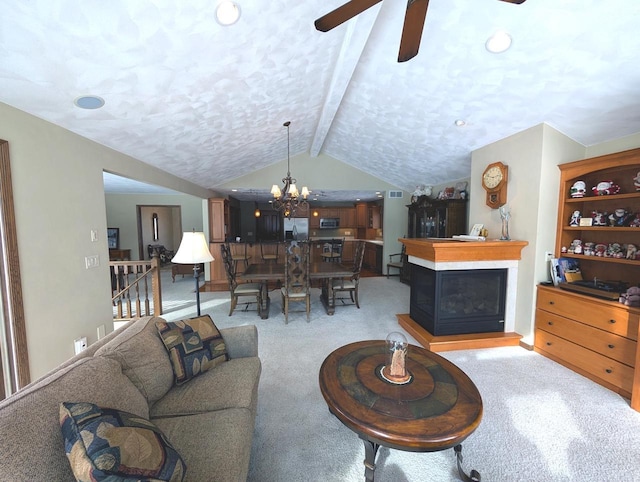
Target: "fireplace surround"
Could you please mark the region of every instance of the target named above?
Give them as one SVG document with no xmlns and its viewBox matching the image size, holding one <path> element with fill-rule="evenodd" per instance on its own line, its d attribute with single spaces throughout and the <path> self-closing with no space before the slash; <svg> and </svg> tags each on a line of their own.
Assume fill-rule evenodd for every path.
<svg viewBox="0 0 640 482">
<path fill-rule="evenodd" d="M 505 325 L 506 289 L 507 285 L 507 269 L 485 269 L 479 270 L 469 269 L 437 271 L 418 265 L 413 265 L 411 281 L 410 310 L 411 318 L 430 333 L 437 336 L 495 332 L 503 332 Z"/>
</svg>

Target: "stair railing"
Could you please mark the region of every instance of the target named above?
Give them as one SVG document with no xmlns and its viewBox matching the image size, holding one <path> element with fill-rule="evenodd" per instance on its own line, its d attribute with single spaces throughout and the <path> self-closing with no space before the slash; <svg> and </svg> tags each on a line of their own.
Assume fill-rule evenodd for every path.
<svg viewBox="0 0 640 482">
<path fill-rule="evenodd" d="M 158 257 L 154 257 L 150 260 L 136 261 L 109 261 L 111 279 L 112 295 L 112 304 L 114 308 L 114 321 L 127 321 L 134 318 L 145 316 L 162 316 L 162 305 L 160 271 L 160 261 Z"/>
</svg>

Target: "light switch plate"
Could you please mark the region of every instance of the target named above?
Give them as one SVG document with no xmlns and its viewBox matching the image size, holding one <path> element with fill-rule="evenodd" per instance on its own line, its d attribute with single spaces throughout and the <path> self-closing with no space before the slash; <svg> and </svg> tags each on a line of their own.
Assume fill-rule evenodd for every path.
<svg viewBox="0 0 640 482">
<path fill-rule="evenodd" d="M 85 257 L 85 263 L 86 269 L 97 268 L 99 265 L 99 255 L 93 255 Z"/>
</svg>

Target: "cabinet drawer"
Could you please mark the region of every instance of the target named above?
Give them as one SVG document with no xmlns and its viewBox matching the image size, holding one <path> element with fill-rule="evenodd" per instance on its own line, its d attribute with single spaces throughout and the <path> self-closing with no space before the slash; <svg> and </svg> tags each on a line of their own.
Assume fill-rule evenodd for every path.
<svg viewBox="0 0 640 482">
<path fill-rule="evenodd" d="M 632 391 L 633 373 L 633 368 L 556 336 L 543 330 L 537 329 L 535 333 L 535 347 L 540 350 L 567 362 L 596 377 L 630 393 Z"/>
<path fill-rule="evenodd" d="M 577 322 L 543 310 L 536 309 L 536 328 L 548 332 L 625 364 L 633 367 L 635 363 L 636 342 L 632 340 Z"/>
<path fill-rule="evenodd" d="M 637 340 L 638 324 L 638 316 L 621 306 L 617 306 L 612 302 L 601 301 L 584 296 L 564 292 L 558 289 L 543 289 L 539 288 L 537 294 L 537 308 L 569 318 L 630 339 Z"/>
</svg>

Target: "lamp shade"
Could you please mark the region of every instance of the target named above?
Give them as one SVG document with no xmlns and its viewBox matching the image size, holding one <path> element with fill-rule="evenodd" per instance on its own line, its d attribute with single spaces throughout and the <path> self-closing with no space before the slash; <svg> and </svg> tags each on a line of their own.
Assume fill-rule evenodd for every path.
<svg viewBox="0 0 640 482">
<path fill-rule="evenodd" d="M 183 264 L 195 264 L 214 261 L 214 259 L 210 252 L 203 232 L 184 232 L 182 240 L 178 250 L 172 259 L 172 263 Z"/>
</svg>

